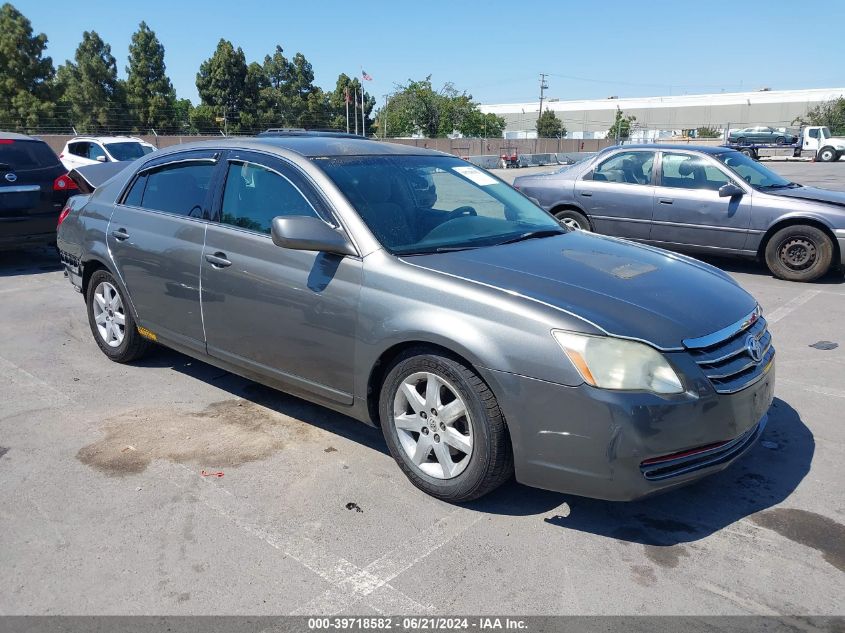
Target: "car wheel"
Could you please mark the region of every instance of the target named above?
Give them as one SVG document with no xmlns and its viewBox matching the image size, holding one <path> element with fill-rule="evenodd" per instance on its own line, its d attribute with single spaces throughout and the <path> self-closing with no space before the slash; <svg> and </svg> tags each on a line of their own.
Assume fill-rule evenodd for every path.
<svg viewBox="0 0 845 633">
<path fill-rule="evenodd" d="M 737 137 L 736 143 L 740 145 L 744 145 L 746 143 L 746 139 L 743 137 L 739 137 L 738 139 Z"/>
<path fill-rule="evenodd" d="M 423 349 L 415 349 L 401 355 L 387 374 L 380 393 L 379 409 L 382 428 L 391 454 L 401 469 L 414 485 L 434 497 L 451 502 L 464 502 L 483 496 L 509 479 L 513 471 L 513 457 L 506 425 L 494 395 L 476 373 L 458 361 Z"/>
<path fill-rule="evenodd" d="M 818 160 L 821 162 L 833 162 L 836 158 L 837 154 L 835 150 L 831 147 L 824 147 L 819 151 L 818 156 Z"/>
<path fill-rule="evenodd" d="M 785 144 L 786 140 L 784 137 L 777 137 L 775 142 L 776 142 L 777 145 L 781 145 Z"/>
<path fill-rule="evenodd" d="M 774 276 L 785 280 L 805 282 L 813 281 L 826 273 L 832 264 L 833 246 L 831 239 L 821 230 L 815 227 L 806 225 L 795 225 L 783 228 L 773 235 L 767 244 L 765 252 L 766 264 Z"/>
<path fill-rule="evenodd" d="M 149 348 L 150 342 L 139 334 L 127 302 L 113 276 L 108 271 L 99 270 L 94 272 L 88 284 L 86 298 L 90 328 L 97 344 L 106 356 L 116 362 L 125 363 L 141 357 Z"/>
<path fill-rule="evenodd" d="M 748 157 L 756 160 L 756 153 L 754 149 L 752 148 L 745 148 L 741 150 L 740 149 L 740 153 Z"/>
<path fill-rule="evenodd" d="M 589 232 L 591 228 L 589 221 L 583 214 L 577 211 L 567 209 L 555 213 L 555 216 L 561 224 L 570 229 L 576 229 Z"/>
</svg>

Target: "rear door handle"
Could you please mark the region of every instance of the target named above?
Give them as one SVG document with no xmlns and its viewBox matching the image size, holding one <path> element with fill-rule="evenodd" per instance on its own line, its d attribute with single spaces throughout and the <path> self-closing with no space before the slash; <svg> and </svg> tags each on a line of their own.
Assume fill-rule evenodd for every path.
<svg viewBox="0 0 845 633">
<path fill-rule="evenodd" d="M 232 262 L 226 258 L 226 254 L 222 252 L 216 252 L 213 254 L 208 254 L 205 256 L 205 260 L 212 264 L 213 267 L 218 268 L 224 268 L 230 266 Z"/>
<path fill-rule="evenodd" d="M 128 233 L 125 228 L 122 228 L 111 231 L 111 235 L 119 241 L 124 241 L 130 237 Z"/>
<path fill-rule="evenodd" d="M 587 197 L 591 197 L 593 192 L 583 191 L 581 193 L 581 196 Z"/>
<path fill-rule="evenodd" d="M 659 203 L 664 204 L 670 205 L 673 204 L 673 199 L 668 199 L 662 198 L 658 200 Z"/>
</svg>

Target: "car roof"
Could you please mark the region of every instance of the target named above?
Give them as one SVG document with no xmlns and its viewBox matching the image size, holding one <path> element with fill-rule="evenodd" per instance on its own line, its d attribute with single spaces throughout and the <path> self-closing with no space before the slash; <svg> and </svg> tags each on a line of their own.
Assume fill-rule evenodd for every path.
<svg viewBox="0 0 845 633">
<path fill-rule="evenodd" d="M 720 154 L 737 150 L 721 146 L 676 144 L 668 143 L 650 143 L 648 144 L 628 144 L 617 146 L 612 146 L 606 149 L 630 149 L 653 150 L 665 150 L 669 151 L 684 150 L 695 151 L 710 154 Z"/>
<path fill-rule="evenodd" d="M 190 149 L 201 149 L 211 147 L 224 149 L 287 150 L 301 155 L 307 158 L 331 156 L 419 155 L 440 156 L 452 156 L 451 154 L 404 144 L 380 142 L 352 135 L 328 135 L 322 134 L 305 135 L 250 137 L 229 137 L 170 147 L 156 155 Z"/>
<path fill-rule="evenodd" d="M 11 132 L 0 131 L 0 139 L 5 140 L 18 140 L 39 141 L 44 142 L 39 139 L 34 137 L 22 134 Z"/>
<path fill-rule="evenodd" d="M 114 142 L 135 142 L 148 143 L 142 139 L 136 137 L 122 136 L 77 136 L 69 140 L 68 143 L 81 141 Z"/>
</svg>

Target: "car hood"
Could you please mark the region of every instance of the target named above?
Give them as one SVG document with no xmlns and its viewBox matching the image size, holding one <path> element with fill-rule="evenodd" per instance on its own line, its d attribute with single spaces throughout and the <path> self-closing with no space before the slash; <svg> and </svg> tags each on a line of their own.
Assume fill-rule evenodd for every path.
<svg viewBox="0 0 845 633">
<path fill-rule="evenodd" d="M 684 339 L 707 335 L 741 320 L 755 309 L 756 301 L 727 275 L 712 266 L 658 249 L 603 236 L 573 231 L 559 236 L 532 240 L 506 245 L 409 258 L 416 265 L 490 286 L 560 309 L 590 322 L 610 334 L 647 341 L 662 349 L 680 348 Z"/>
<path fill-rule="evenodd" d="M 765 191 L 766 194 L 782 197 L 794 198 L 826 203 L 835 205 L 845 207 L 845 192 L 834 191 L 813 187 L 802 186 L 790 189 L 778 189 Z"/>
</svg>

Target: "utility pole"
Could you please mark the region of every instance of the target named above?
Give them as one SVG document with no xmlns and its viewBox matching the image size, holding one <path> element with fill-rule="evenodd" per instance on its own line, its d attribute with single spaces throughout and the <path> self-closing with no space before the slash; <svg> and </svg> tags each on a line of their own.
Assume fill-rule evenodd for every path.
<svg viewBox="0 0 845 633">
<path fill-rule="evenodd" d="M 542 106 L 544 99 L 544 90 L 548 89 L 548 85 L 546 81 L 546 74 L 540 73 L 540 85 L 539 106 L 539 111 L 538 120 L 542 113 Z"/>
</svg>

